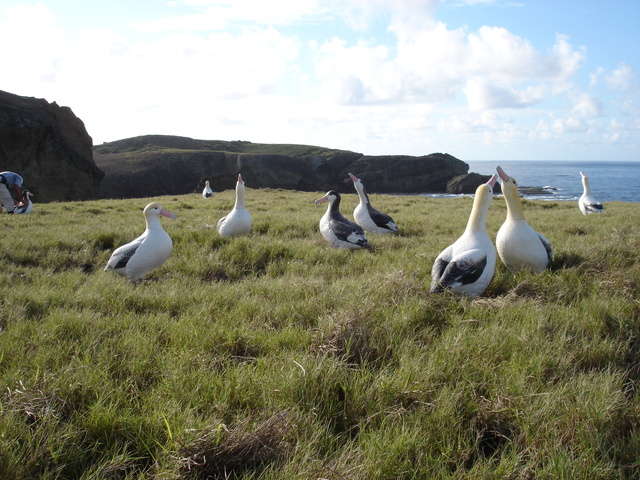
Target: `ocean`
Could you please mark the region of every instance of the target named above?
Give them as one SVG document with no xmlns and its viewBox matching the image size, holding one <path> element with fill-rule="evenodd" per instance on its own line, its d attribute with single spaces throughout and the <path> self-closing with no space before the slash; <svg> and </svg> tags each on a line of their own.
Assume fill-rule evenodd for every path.
<svg viewBox="0 0 640 480">
<path fill-rule="evenodd" d="M 640 202 L 640 162 L 632 161 L 625 162 L 611 161 L 505 161 L 501 162 L 491 161 L 465 161 L 469 166 L 469 173 L 473 172 L 488 175 L 495 173 L 496 166 L 500 165 L 508 175 L 516 179 L 519 186 L 538 187 L 545 187 L 545 194 L 523 195 L 526 199 L 534 199 L 560 201 L 577 201 L 583 192 L 580 173 L 581 170 L 589 179 L 592 192 L 595 198 L 602 203 L 610 201 Z"/>
</svg>

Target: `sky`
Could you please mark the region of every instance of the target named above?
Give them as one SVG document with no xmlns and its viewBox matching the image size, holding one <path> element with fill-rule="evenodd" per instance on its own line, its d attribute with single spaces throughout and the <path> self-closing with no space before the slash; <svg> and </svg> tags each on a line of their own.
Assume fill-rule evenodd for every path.
<svg viewBox="0 0 640 480">
<path fill-rule="evenodd" d="M 146 134 L 177 135 L 200 139 L 315 145 L 359 152 L 368 155 L 425 155 L 440 151 L 464 160 L 640 160 L 640 0 L 268 0 L 0 0 L 0 90 L 68 106 L 84 123 L 95 145 Z"/>
</svg>

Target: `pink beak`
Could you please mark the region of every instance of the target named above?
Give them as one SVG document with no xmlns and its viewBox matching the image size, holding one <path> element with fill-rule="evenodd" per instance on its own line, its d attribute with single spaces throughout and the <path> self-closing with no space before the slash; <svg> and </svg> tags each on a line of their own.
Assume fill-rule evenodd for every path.
<svg viewBox="0 0 640 480">
<path fill-rule="evenodd" d="M 496 174 L 493 174 L 489 181 L 487 183 L 492 189 L 494 188 L 498 177 Z"/>
<path fill-rule="evenodd" d="M 504 181 L 509 181 L 509 177 L 503 170 L 500 166 L 497 166 L 496 169 L 501 180 Z"/>
<path fill-rule="evenodd" d="M 173 213 L 163 208 L 162 208 L 159 214 L 170 218 L 175 219 L 177 218 L 176 214 Z"/>
</svg>

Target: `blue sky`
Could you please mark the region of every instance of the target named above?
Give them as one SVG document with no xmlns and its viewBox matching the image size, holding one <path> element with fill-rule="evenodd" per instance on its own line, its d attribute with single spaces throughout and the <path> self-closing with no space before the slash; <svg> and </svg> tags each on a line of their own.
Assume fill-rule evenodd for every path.
<svg viewBox="0 0 640 480">
<path fill-rule="evenodd" d="M 449 153 L 463 160 L 640 160 L 640 0 L 271 0 L 100 0 L 0 1 L 0 90 L 48 100 L 70 108 L 82 119 L 95 144 L 146 134 L 166 134 L 208 139 L 307 144 L 350 150 L 370 155 Z"/>
</svg>

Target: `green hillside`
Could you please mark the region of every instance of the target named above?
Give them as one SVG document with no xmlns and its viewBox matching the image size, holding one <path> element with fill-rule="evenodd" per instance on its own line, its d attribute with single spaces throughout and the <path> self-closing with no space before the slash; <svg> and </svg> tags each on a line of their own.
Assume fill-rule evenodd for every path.
<svg viewBox="0 0 640 480">
<path fill-rule="evenodd" d="M 496 276 L 483 297 L 473 300 L 429 292 L 430 270 L 436 255 L 463 232 L 473 200 L 373 195 L 372 204 L 398 221 L 400 235 L 369 236 L 373 251 L 341 251 L 328 248 L 317 229 L 324 207 L 313 205 L 318 193 L 248 188 L 247 206 L 253 216 L 253 233 L 245 238 L 221 239 L 213 226 L 234 204 L 233 192 L 226 189 L 207 201 L 197 194 L 146 199 L 37 204 L 27 216 L 0 215 L 0 280 L 3 291 L 0 318 L 0 477 L 5 479 L 357 479 L 636 479 L 640 477 L 640 210 L 635 203 L 608 202 L 605 215 L 582 217 L 576 203 L 524 202 L 528 222 L 550 239 L 556 253 L 551 269 L 539 275 L 509 273 L 498 261 Z M 103 269 L 113 249 L 137 237 L 144 229 L 142 208 L 154 199 L 179 216 L 161 222 L 175 243 L 171 258 L 134 289 L 126 279 Z M 493 199 L 487 228 L 493 238 L 507 213 L 503 198 Z M 342 212 L 350 218 L 357 202 L 355 194 L 343 195 Z"/>
</svg>

